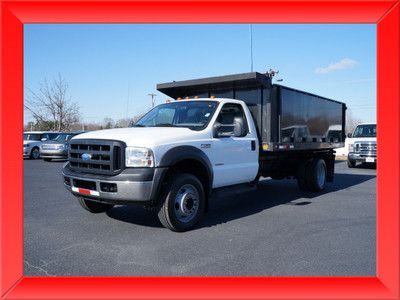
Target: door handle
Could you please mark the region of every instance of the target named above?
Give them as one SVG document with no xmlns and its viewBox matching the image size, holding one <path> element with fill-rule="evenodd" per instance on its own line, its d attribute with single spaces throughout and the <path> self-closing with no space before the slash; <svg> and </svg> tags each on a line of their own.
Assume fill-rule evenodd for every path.
<svg viewBox="0 0 400 300">
<path fill-rule="evenodd" d="M 255 151 L 256 149 L 256 141 L 255 140 L 251 140 L 251 151 Z"/>
</svg>

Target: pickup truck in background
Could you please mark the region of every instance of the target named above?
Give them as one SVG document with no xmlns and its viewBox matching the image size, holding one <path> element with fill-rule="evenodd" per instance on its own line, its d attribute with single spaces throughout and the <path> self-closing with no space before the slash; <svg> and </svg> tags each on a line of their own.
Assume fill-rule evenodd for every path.
<svg viewBox="0 0 400 300">
<path fill-rule="evenodd" d="M 369 123 L 367 124 L 361 124 L 356 127 L 353 133 L 348 135 L 347 141 L 349 149 L 347 163 L 349 168 L 353 168 L 356 167 L 356 164 L 361 162 L 362 164 L 367 163 L 375 163 L 376 165 L 377 159 L 376 130 L 376 123 Z"/>
<path fill-rule="evenodd" d="M 104 130 L 85 133 L 71 139 L 67 162 L 62 169 L 64 185 L 76 197 L 83 208 L 93 213 L 105 212 L 117 204 L 139 203 L 148 208 L 155 209 L 161 222 L 165 227 L 175 231 L 185 231 L 193 228 L 207 210 L 208 202 L 213 192 L 217 189 L 243 184 L 256 184 L 261 176 L 275 179 L 292 178 L 297 180 L 299 189 L 318 192 L 324 189 L 326 182 L 333 182 L 334 172 L 335 148 L 343 147 L 345 136 L 345 104 L 305 92 L 274 84 L 268 74 L 249 73 L 159 84 L 157 89 L 175 100 L 155 107 L 129 128 Z M 341 132 L 333 137 L 328 134 L 333 127 Z"/>
</svg>

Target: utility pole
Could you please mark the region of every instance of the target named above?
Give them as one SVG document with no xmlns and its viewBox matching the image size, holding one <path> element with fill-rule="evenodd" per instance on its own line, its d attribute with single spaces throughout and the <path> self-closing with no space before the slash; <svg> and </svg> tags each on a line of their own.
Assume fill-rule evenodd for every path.
<svg viewBox="0 0 400 300">
<path fill-rule="evenodd" d="M 151 100 L 152 108 L 154 108 L 155 104 L 155 97 L 158 96 L 154 93 L 149 93 L 148 96 L 151 96 Z"/>
<path fill-rule="evenodd" d="M 128 93 L 127 97 L 126 110 L 126 117 L 128 120 L 128 116 L 129 102 L 130 92 L 130 88 L 128 85 Z"/>
<path fill-rule="evenodd" d="M 249 25 L 250 41 L 250 69 L 252 73 L 253 71 L 253 37 L 252 24 Z"/>
</svg>

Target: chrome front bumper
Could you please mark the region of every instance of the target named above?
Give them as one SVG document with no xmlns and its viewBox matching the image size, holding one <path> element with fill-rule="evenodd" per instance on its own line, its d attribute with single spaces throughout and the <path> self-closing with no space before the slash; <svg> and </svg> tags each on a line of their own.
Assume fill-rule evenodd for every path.
<svg viewBox="0 0 400 300">
<path fill-rule="evenodd" d="M 377 162 L 377 158 L 375 153 L 367 153 L 359 154 L 361 153 L 350 152 L 348 155 L 348 159 L 351 161 L 364 162 L 368 162 L 375 163 Z"/>
<path fill-rule="evenodd" d="M 78 197 L 82 197 L 101 202 L 105 202 L 115 204 L 123 204 L 139 202 L 149 202 L 156 199 L 162 181 L 168 168 L 132 168 L 126 169 L 119 174 L 114 176 L 109 176 L 81 173 L 76 172 L 70 169 L 67 162 L 62 170 L 64 185 L 69 192 Z M 104 186 L 116 186 L 117 192 L 108 192 L 104 190 Z"/>
</svg>

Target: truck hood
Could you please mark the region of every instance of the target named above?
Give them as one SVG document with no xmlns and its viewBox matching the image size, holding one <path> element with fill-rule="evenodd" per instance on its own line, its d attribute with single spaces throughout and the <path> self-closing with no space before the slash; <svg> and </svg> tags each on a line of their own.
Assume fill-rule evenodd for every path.
<svg viewBox="0 0 400 300">
<path fill-rule="evenodd" d="M 124 142 L 128 146 L 151 147 L 158 144 L 175 142 L 178 138 L 180 140 L 191 137 L 197 131 L 193 131 L 187 128 L 167 127 L 133 127 L 131 128 L 124 128 L 95 131 L 84 133 L 72 138 L 71 141 L 78 139 L 93 139 L 116 140 Z"/>
<path fill-rule="evenodd" d="M 357 137 L 355 138 L 348 138 L 347 137 L 346 142 L 353 144 L 351 143 L 358 142 L 376 142 L 376 137 Z"/>
<path fill-rule="evenodd" d="M 46 141 L 42 143 L 42 146 L 51 144 L 52 145 L 63 145 L 67 143 L 65 142 L 56 141 L 50 140 L 52 141 Z"/>
<path fill-rule="evenodd" d="M 39 144 L 42 142 L 40 141 L 27 140 L 23 140 L 23 145 L 30 144 Z"/>
</svg>

